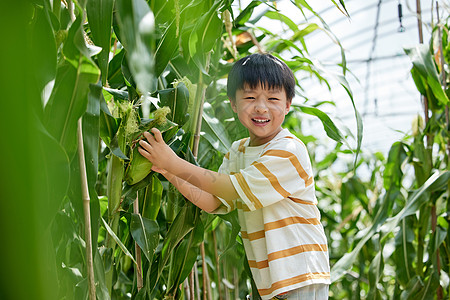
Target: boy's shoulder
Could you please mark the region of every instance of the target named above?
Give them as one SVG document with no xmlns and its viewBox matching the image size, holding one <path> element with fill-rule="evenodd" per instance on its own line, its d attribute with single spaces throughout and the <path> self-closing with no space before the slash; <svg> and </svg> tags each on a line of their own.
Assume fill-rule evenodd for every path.
<svg viewBox="0 0 450 300">
<path fill-rule="evenodd" d="M 277 148 L 286 149 L 299 149 L 306 150 L 306 146 L 302 141 L 302 140 L 297 137 L 288 130 L 287 129 L 283 129 L 282 131 L 269 142 L 265 145 L 264 150 L 268 149 L 266 150 Z"/>
</svg>

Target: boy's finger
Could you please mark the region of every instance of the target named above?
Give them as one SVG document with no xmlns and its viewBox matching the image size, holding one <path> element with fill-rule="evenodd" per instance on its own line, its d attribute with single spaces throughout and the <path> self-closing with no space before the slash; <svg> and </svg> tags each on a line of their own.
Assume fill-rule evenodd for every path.
<svg viewBox="0 0 450 300">
<path fill-rule="evenodd" d="M 149 160 L 150 160 L 150 154 L 142 148 L 140 147 L 139 146 L 138 150 L 141 155 Z"/>
<path fill-rule="evenodd" d="M 149 151 L 150 150 L 150 146 L 149 143 L 145 142 L 144 140 L 140 140 L 139 143 L 139 144 L 142 148 L 138 148 L 140 149 L 144 148 L 142 149 L 148 150 L 145 152 Z"/>
<path fill-rule="evenodd" d="M 144 132 L 143 136 L 144 134 L 144 136 L 150 144 L 153 142 L 155 142 L 155 139 L 153 135 L 148 132 Z"/>
<path fill-rule="evenodd" d="M 161 132 L 156 128 L 152 128 L 151 131 L 154 135 L 156 141 L 158 142 L 162 142 L 163 140 Z"/>
</svg>

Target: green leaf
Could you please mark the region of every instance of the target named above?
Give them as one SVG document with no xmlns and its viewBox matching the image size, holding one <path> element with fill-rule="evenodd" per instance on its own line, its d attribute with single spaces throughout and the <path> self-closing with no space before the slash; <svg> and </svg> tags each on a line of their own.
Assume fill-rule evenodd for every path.
<svg viewBox="0 0 450 300">
<path fill-rule="evenodd" d="M 158 259 L 159 261 L 158 267 L 156 275 L 152 277 L 151 289 L 153 289 L 160 277 L 163 270 L 166 266 L 172 252 L 178 244 L 187 234 L 193 230 L 194 226 L 193 221 L 195 218 L 195 214 L 198 208 L 194 205 L 188 202 L 186 203 L 178 214 L 170 227 L 164 240 L 160 255 Z"/>
<path fill-rule="evenodd" d="M 40 196 L 48 202 L 42 203 L 36 207 L 38 211 L 42 211 L 40 215 L 46 215 L 50 217 L 39 220 L 44 223 L 43 228 L 47 228 L 60 207 L 62 202 L 68 191 L 70 176 L 70 162 L 65 151 L 61 146 L 48 132 L 40 122 L 36 120 L 38 125 L 38 130 L 39 138 L 35 149 L 39 158 L 38 165 L 40 171 L 38 183 L 35 187 L 35 193 L 43 196 Z"/>
<path fill-rule="evenodd" d="M 104 268 L 103 261 L 98 250 L 99 249 L 94 249 L 94 276 L 96 289 L 96 293 L 99 299 L 109 300 L 111 298 L 109 294 L 108 290 L 106 286 L 105 276 L 105 272 Z"/>
<path fill-rule="evenodd" d="M 429 200 L 429 193 L 440 191 L 446 188 L 450 179 L 450 171 L 445 171 L 443 172 L 437 172 L 432 175 L 420 188 L 412 193 L 409 197 L 406 205 L 398 214 L 393 217 L 387 222 L 385 230 L 386 234 L 393 230 L 402 219 L 417 212 L 420 207 Z"/>
<path fill-rule="evenodd" d="M 151 184 L 146 187 L 144 195 L 144 201 L 142 209 L 142 215 L 147 218 L 151 220 L 156 220 L 158 214 L 160 209 L 163 190 L 163 187 L 161 182 L 158 178 L 156 174 L 153 174 L 151 178 Z"/>
<path fill-rule="evenodd" d="M 127 51 L 127 59 L 129 67 L 139 90 L 144 96 L 154 91 L 156 87 L 154 83 L 154 72 L 153 49 L 154 40 L 152 36 L 154 32 L 154 16 L 145 0 L 117 0 L 116 3 L 118 22 L 121 34 L 121 41 L 124 47 Z"/>
<path fill-rule="evenodd" d="M 219 120 L 215 115 L 213 108 L 208 102 L 204 104 L 202 129 L 205 133 L 204 138 L 217 150 L 223 153 L 227 153 L 231 146 L 231 142 L 226 128 L 224 123 Z"/>
<path fill-rule="evenodd" d="M 217 14 L 217 10 L 221 2 L 217 2 L 216 4 L 211 7 L 209 11 L 198 20 L 195 26 L 190 35 L 189 42 L 189 52 L 195 63 L 198 67 L 203 73 L 207 74 L 206 70 L 207 64 L 207 53 L 212 50 L 213 47 L 217 40 L 220 38 L 223 26 L 222 22 Z"/>
<path fill-rule="evenodd" d="M 337 80 L 346 91 L 350 98 L 354 110 L 357 127 L 357 147 L 355 153 L 356 153 L 354 163 L 355 167 L 361 147 L 363 134 L 363 124 L 361 116 L 357 109 L 353 98 L 353 94 L 351 90 L 350 86 L 346 79 L 344 75 L 340 74 L 330 71 L 323 67 L 321 63 L 315 61 L 314 66 L 321 72 L 330 76 L 334 79 Z"/>
<path fill-rule="evenodd" d="M 292 105 L 292 106 L 305 113 L 318 117 L 320 121 L 321 121 L 326 132 L 327 136 L 331 138 L 337 142 L 346 144 L 348 148 L 352 148 L 350 146 L 343 135 L 328 115 L 322 111 L 317 108 L 313 107 L 310 107 L 302 105 Z"/>
<path fill-rule="evenodd" d="M 112 17 L 114 0 L 88 0 L 86 9 L 89 25 L 94 43 L 102 48 L 102 50 L 98 56 L 98 61 L 102 76 L 102 84 L 105 85 L 107 78 L 108 70 L 109 54 L 111 46 L 112 22 Z"/>
<path fill-rule="evenodd" d="M 269 11 L 264 14 L 265 17 L 275 20 L 278 20 L 283 23 L 287 25 L 294 33 L 298 32 L 298 27 L 290 18 L 283 14 L 277 11 Z"/>
<path fill-rule="evenodd" d="M 377 214 L 372 225 L 368 231 L 351 252 L 344 255 L 332 268 L 332 283 L 337 280 L 351 267 L 359 252 L 367 241 L 376 233 L 380 230 L 382 224 L 383 226 L 383 239 L 388 236 L 403 218 L 413 214 L 429 199 L 428 197 L 429 193 L 438 191 L 445 188 L 450 178 L 450 171 L 445 171 L 447 172 L 436 173 L 431 176 L 424 184 L 421 188 L 411 194 L 405 207 L 396 215 L 385 222 L 386 218 L 386 214 Z M 392 200 L 397 196 L 393 195 L 394 196 Z"/>
<path fill-rule="evenodd" d="M 103 218 L 101 218 L 102 221 L 104 226 L 108 233 L 113 239 L 116 243 L 121 249 L 126 256 L 128 256 L 137 266 L 137 263 L 132 255 L 126 247 L 109 226 Z"/>
<path fill-rule="evenodd" d="M 36 14 L 35 19 L 36 19 L 31 37 L 32 49 L 34 50 L 29 52 L 33 57 L 32 61 L 34 65 L 34 73 L 39 91 L 41 91 L 48 82 L 55 78 L 56 73 L 57 55 L 55 38 L 53 32 L 49 19 L 49 17 L 43 9 L 36 8 L 35 13 Z"/>
<path fill-rule="evenodd" d="M 168 288 L 168 293 L 177 289 L 178 287 L 191 272 L 197 258 L 199 251 L 198 246 L 203 241 L 204 231 L 203 223 L 200 217 L 200 209 L 197 209 L 195 215 L 193 222 L 194 224 L 194 228 L 183 240 L 172 254 L 173 258 L 169 267 Z"/>
<path fill-rule="evenodd" d="M 254 8 L 260 5 L 263 1 L 254 0 L 243 9 L 241 13 L 236 17 L 235 22 L 237 24 L 242 25 L 249 20 L 253 12 Z"/>
<path fill-rule="evenodd" d="M 163 90 L 159 90 L 158 93 L 160 97 L 160 106 L 167 106 L 171 108 L 171 112 L 167 116 L 168 119 L 172 121 L 181 126 L 186 123 L 189 117 L 188 113 L 189 101 L 189 92 L 184 83 L 180 82 L 176 88 L 165 89 Z"/>
<path fill-rule="evenodd" d="M 442 88 L 436 68 L 428 45 L 422 44 L 413 47 L 404 49 L 405 53 L 409 56 L 412 62 L 414 67 L 418 72 L 425 80 L 427 84 L 431 90 L 433 94 L 439 101 L 440 105 L 444 106 L 448 104 L 449 100 L 447 96 Z"/>
<path fill-rule="evenodd" d="M 414 260 L 416 256 L 416 252 L 413 243 L 415 238 L 414 225 L 415 216 L 411 216 L 403 219 L 400 224 L 400 228 L 399 232 L 395 235 L 395 247 L 394 256 L 396 267 L 396 277 L 399 284 L 405 289 L 407 285 L 411 279 L 414 273 L 413 264 Z"/>
<path fill-rule="evenodd" d="M 156 48 L 155 53 L 155 76 L 158 77 L 160 76 L 167 66 L 169 62 L 177 53 L 179 42 L 179 38 L 176 37 L 176 23 L 172 22 L 168 28 L 164 32 Z"/>
<path fill-rule="evenodd" d="M 82 48 L 82 45 L 77 48 L 70 50 L 70 60 L 63 62 L 58 68 L 54 87 L 45 109 L 44 124 L 49 131 L 59 142 L 65 149 L 70 157 L 76 150 L 76 133 L 78 120 L 86 110 L 89 87 L 90 83 L 96 83 L 99 77 L 99 71 L 90 59 L 75 49 Z M 69 31 L 68 41 L 78 39 L 81 34 L 80 22 L 75 21 Z"/>
<path fill-rule="evenodd" d="M 131 219 L 130 230 L 134 240 L 135 240 L 145 255 L 150 264 L 153 260 L 153 256 L 159 241 L 159 227 L 156 221 L 145 218 L 138 214 L 133 213 Z"/>
<path fill-rule="evenodd" d="M 384 260 L 382 254 L 382 250 L 375 255 L 375 256 L 370 264 L 369 269 L 369 290 L 368 299 L 380 299 L 380 292 L 377 286 L 380 279 L 383 274 L 384 266 Z"/>
<path fill-rule="evenodd" d="M 99 144 L 100 122 L 100 103 L 102 95 L 102 88 L 100 84 L 95 85 L 91 84 L 88 96 L 88 103 L 86 112 L 83 117 L 82 124 L 83 137 L 86 171 L 90 201 L 91 225 L 91 233 L 93 245 L 96 245 L 98 238 L 98 232 L 100 220 L 99 221 L 100 213 L 100 205 L 96 189 L 98 173 L 98 160 Z"/>
<path fill-rule="evenodd" d="M 405 289 L 402 293 L 400 298 L 401 300 L 414 299 L 417 294 L 422 288 L 424 284 L 423 283 L 420 277 L 420 276 L 417 275 L 411 279 Z"/>
</svg>

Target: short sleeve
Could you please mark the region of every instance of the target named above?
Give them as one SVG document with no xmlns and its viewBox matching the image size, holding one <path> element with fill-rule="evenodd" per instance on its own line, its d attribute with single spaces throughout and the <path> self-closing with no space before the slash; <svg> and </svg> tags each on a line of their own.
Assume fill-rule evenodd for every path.
<svg viewBox="0 0 450 300">
<path fill-rule="evenodd" d="M 305 146 L 301 141 L 291 138 L 283 138 L 272 143 L 262 151 L 260 157 L 249 166 L 238 173 L 229 176 L 237 192 L 244 203 L 248 206 L 250 210 L 254 210 L 262 208 L 294 195 L 305 194 L 306 191 L 313 195 L 314 191 L 313 176 L 310 160 Z"/>
<path fill-rule="evenodd" d="M 217 209 L 212 212 L 214 214 L 225 214 L 231 212 L 235 207 L 235 203 L 232 201 L 227 201 L 219 197 L 215 196 L 218 199 L 222 202 L 222 206 L 221 204 Z M 229 175 L 230 173 L 229 169 L 230 159 L 230 152 L 228 152 L 224 157 L 221 165 L 219 168 L 218 173 L 225 174 Z"/>
</svg>

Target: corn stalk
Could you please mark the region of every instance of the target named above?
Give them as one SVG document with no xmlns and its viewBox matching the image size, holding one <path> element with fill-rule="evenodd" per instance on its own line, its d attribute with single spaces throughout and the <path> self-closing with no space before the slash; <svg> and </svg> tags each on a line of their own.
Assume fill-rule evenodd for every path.
<svg viewBox="0 0 450 300">
<path fill-rule="evenodd" d="M 143 287 L 142 265 L 141 253 L 141 249 L 135 240 L 135 255 L 137 264 L 136 268 L 137 288 L 139 292 L 142 287 Z M 133 211 L 135 214 L 139 214 L 139 202 L 138 197 L 137 195 L 136 199 L 133 204 Z"/>
<path fill-rule="evenodd" d="M 195 126 L 195 129 L 193 139 L 191 143 L 193 156 L 197 159 L 198 155 L 198 149 L 199 145 L 203 111 L 203 107 L 206 93 L 206 87 L 203 82 L 203 74 L 200 70 L 199 75 L 199 81 L 197 85 L 197 93 L 196 91 L 197 98 L 195 102 L 195 106 L 194 111 L 195 115 L 191 124 L 191 126 Z M 200 250 L 202 259 L 203 281 L 203 300 L 210 299 L 210 295 L 208 292 L 208 288 L 210 284 L 210 280 L 208 275 L 206 259 L 205 258 L 205 254 L 204 241 L 200 245 Z M 211 53 L 209 52 L 207 56 L 206 72 L 207 70 L 208 72 Z"/>
<path fill-rule="evenodd" d="M 111 157 L 108 173 L 107 180 L 108 214 L 108 220 L 109 226 L 115 234 L 117 233 L 119 225 L 120 215 L 119 209 L 120 205 L 122 189 L 122 182 L 124 170 L 124 164 L 123 160 L 112 154 Z M 108 272 L 106 272 L 105 276 L 106 284 L 108 290 L 111 295 L 112 289 L 112 284 L 114 269 L 114 262 Z M 108 234 L 106 241 L 106 247 L 112 249 L 111 257 L 114 261 L 115 240 Z"/>
<path fill-rule="evenodd" d="M 95 300 L 96 296 L 93 265 L 92 246 L 91 226 L 90 217 L 90 198 L 88 188 L 86 168 L 84 152 L 83 138 L 82 131 L 82 123 L 81 118 L 78 121 L 77 135 L 78 141 L 78 151 L 80 170 L 81 181 L 81 185 L 83 204 L 84 215 L 85 231 L 86 255 L 88 280 L 89 294 L 89 300 Z"/>
</svg>

